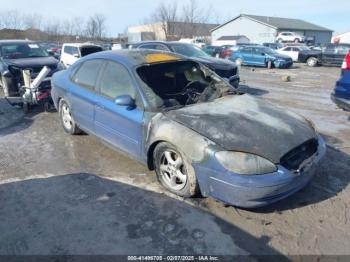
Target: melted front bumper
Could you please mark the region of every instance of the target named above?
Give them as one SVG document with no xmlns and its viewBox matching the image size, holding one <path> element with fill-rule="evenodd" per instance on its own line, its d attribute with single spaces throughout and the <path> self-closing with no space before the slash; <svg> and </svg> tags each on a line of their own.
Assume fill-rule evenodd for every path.
<svg viewBox="0 0 350 262">
<path fill-rule="evenodd" d="M 319 136 L 319 145 L 317 153 L 313 157 L 311 161 L 298 173 L 292 172 L 279 165 L 277 171 L 269 174 L 248 176 L 244 175 L 239 175 L 231 172 L 224 169 L 216 159 L 212 153 L 205 163 L 194 164 L 195 169 L 201 191 L 204 196 L 210 196 L 231 205 L 248 208 L 254 208 L 267 205 L 285 198 L 302 189 L 311 179 L 315 174 L 317 163 L 324 157 L 326 150 L 326 146 L 323 139 Z"/>
</svg>

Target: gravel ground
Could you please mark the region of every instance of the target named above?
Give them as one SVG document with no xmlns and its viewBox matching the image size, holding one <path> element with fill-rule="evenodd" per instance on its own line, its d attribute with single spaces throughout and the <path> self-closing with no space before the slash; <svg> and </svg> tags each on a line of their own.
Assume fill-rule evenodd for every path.
<svg viewBox="0 0 350 262">
<path fill-rule="evenodd" d="M 325 255 L 350 254 L 350 186 L 350 128 L 349 113 L 336 108 L 329 98 L 340 69 L 323 67 L 309 68 L 298 64 L 296 68 L 285 70 L 254 69 L 247 67 L 241 68 L 242 90 L 281 106 L 286 107 L 312 120 L 321 134 L 326 138 L 328 146 L 327 154 L 312 182 L 300 192 L 276 204 L 255 210 L 245 210 L 225 205 L 210 198 L 180 199 L 164 191 L 158 184 L 154 174 L 138 163 L 109 148 L 90 135 L 70 136 L 64 133 L 58 121 L 58 114 L 37 112 L 25 116 L 21 122 L 0 130 L 0 197 L 2 204 L 0 211 L 0 254 L 124 254 L 136 252 L 150 254 L 163 253 L 188 254 L 192 252 L 199 254 L 242 254 Z M 281 77 L 291 75 L 291 82 L 282 82 Z M 0 115 L 1 122 L 5 115 Z"/>
</svg>

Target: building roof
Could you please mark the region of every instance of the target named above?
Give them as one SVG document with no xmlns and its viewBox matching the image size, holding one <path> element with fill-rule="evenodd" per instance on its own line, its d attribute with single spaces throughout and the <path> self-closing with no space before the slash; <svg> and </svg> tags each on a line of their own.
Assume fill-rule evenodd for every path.
<svg viewBox="0 0 350 262">
<path fill-rule="evenodd" d="M 222 36 L 216 40 L 228 41 L 233 40 L 238 40 L 242 38 L 247 38 L 247 39 L 249 38 L 243 35 L 235 35 L 233 36 Z"/>
<path fill-rule="evenodd" d="M 213 29 L 212 31 L 214 31 L 223 26 L 241 17 L 245 17 L 247 18 L 266 25 L 279 30 L 301 30 L 320 31 L 324 31 L 333 32 L 333 31 L 327 28 L 299 19 L 285 18 L 277 17 L 261 16 L 245 14 L 241 14 L 233 19 Z"/>
</svg>

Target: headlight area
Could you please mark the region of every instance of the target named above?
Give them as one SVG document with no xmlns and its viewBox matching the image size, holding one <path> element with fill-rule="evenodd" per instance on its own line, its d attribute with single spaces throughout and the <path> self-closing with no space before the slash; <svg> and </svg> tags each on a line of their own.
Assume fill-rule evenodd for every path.
<svg viewBox="0 0 350 262">
<path fill-rule="evenodd" d="M 226 151 L 215 152 L 215 157 L 224 168 L 230 171 L 240 175 L 261 175 L 276 172 L 277 168 L 275 164 L 266 159 L 256 155 L 247 153 L 240 152 Z"/>
</svg>

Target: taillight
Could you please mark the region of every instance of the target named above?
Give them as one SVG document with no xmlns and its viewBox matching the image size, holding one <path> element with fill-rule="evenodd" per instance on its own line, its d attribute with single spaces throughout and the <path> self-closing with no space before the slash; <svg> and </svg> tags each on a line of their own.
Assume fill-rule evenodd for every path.
<svg viewBox="0 0 350 262">
<path fill-rule="evenodd" d="M 350 70 L 350 52 L 348 52 L 347 55 L 346 55 L 342 65 L 342 69 L 346 70 Z"/>
</svg>

